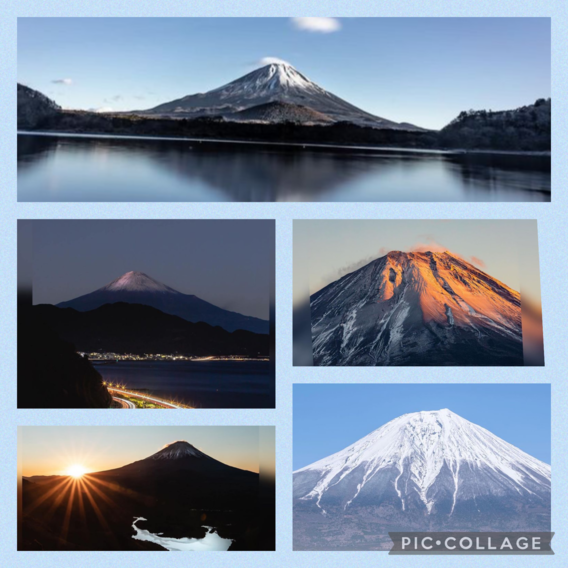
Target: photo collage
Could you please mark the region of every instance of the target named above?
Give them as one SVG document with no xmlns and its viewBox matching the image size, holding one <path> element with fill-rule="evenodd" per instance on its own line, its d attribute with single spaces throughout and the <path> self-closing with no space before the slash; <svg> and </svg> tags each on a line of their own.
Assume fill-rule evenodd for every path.
<svg viewBox="0 0 568 568">
<path fill-rule="evenodd" d="M 562 567 L 561 535 L 550 544 L 562 524 L 562 418 L 561 397 L 564 342 L 559 338 L 566 309 L 558 297 L 565 274 L 563 202 L 552 203 L 551 107 L 554 22 L 550 17 L 113 17 L 106 17 L 17 17 L 17 198 L 9 224 L 17 265 L 8 281 L 17 296 L 17 315 L 10 324 L 16 384 L 8 391 L 7 440 L 17 446 L 17 514 L 12 519 L 14 566 L 82 566 L 149 566 L 158 556 L 96 556 L 130 551 L 237 552 L 227 564 L 208 554 L 201 558 L 210 566 L 298 566 L 326 561 L 331 566 L 377 566 L 391 555 L 423 555 L 400 560 L 401 566 L 455 566 L 455 555 L 508 555 L 507 566 L 534 566 L 523 554 L 547 554 Z M 191 556 L 174 555 L 173 567 L 185 565 Z M 6 482 L 16 503 L 14 470 Z"/>
</svg>

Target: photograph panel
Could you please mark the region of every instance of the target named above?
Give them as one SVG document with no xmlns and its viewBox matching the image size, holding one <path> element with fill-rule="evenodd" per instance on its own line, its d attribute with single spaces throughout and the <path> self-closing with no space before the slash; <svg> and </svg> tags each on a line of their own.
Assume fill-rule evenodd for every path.
<svg viewBox="0 0 568 568">
<path fill-rule="evenodd" d="M 337 366 L 543 366 L 544 360 L 537 227 L 535 220 L 295 220 L 294 225 L 294 365 Z"/>
<path fill-rule="evenodd" d="M 547 384 L 513 384 L 501 385 L 479 384 L 398 384 L 394 385 L 358 384 L 295 384 L 294 389 L 294 471 L 293 476 L 294 550 L 391 550 L 390 532 L 549 532 L 551 528 L 551 391 Z"/>
<path fill-rule="evenodd" d="M 274 475 L 267 475 L 265 470 L 274 471 L 274 427 L 232 426 L 20 426 L 18 432 L 18 550 L 85 551 L 89 550 L 180 551 L 275 550 L 275 526 Z"/>
<path fill-rule="evenodd" d="M 18 408 L 275 408 L 274 284 L 275 224 L 272 220 L 32 220 L 19 222 Z"/>
<path fill-rule="evenodd" d="M 551 198 L 551 19 L 545 18 L 18 18 L 18 200 L 24 202 L 226 201 L 231 202 L 549 202 Z M 305 21 L 328 20 L 324 30 Z M 172 53 L 184 53 L 182 68 Z"/>
</svg>

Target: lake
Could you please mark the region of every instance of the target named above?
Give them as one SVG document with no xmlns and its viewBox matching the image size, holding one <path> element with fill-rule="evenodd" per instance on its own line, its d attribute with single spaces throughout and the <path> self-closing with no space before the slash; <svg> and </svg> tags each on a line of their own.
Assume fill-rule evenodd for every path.
<svg viewBox="0 0 568 568">
<path fill-rule="evenodd" d="M 274 376 L 271 370 L 271 363 L 267 361 L 120 361 L 113 364 L 94 364 L 97 370 L 107 382 L 120 383 L 133 390 L 147 390 L 150 394 L 167 399 L 174 399 L 199 408 L 274 408 Z"/>
<path fill-rule="evenodd" d="M 18 134 L 18 200 L 25 202 L 210 202 L 219 201 L 242 202 L 426 202 L 551 201 L 551 156 L 489 153 L 464 154 L 359 148 L 335 148 L 155 139 L 116 138 L 105 136 L 50 136 Z"/>
</svg>

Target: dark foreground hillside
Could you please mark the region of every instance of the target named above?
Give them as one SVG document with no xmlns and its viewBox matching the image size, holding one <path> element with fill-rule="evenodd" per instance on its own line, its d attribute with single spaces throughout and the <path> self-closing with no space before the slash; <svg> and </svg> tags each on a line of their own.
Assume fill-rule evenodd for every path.
<svg viewBox="0 0 568 568">
<path fill-rule="evenodd" d="M 48 118 L 54 115 L 60 116 L 62 110 L 60 106 L 43 94 L 24 85 L 17 84 L 17 125 L 19 129 L 32 129 L 40 127 Z"/>
<path fill-rule="evenodd" d="M 456 147 L 467 149 L 513 150 L 524 151 L 551 151 L 551 99 L 539 99 L 532 105 L 525 106 L 514 110 L 497 112 L 485 111 L 464 111 L 438 134 L 441 146 Z"/>
<path fill-rule="evenodd" d="M 73 344 L 62 339 L 48 323 L 39 321 L 34 317 L 31 305 L 31 297 L 20 297 L 18 303 L 18 408 L 109 408 L 112 404 L 112 397 L 103 384 L 102 376 L 97 372 L 89 361 L 78 354 Z"/>
</svg>

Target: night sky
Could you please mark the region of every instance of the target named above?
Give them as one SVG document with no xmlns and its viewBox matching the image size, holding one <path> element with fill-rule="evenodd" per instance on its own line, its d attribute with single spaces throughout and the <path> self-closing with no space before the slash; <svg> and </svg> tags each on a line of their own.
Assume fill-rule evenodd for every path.
<svg viewBox="0 0 568 568">
<path fill-rule="evenodd" d="M 264 319 L 269 319 L 270 285 L 275 247 L 274 236 L 274 222 L 269 220 L 169 220 L 165 221 L 143 220 L 42 220 L 33 222 L 33 304 L 49 303 L 54 304 L 94 291 L 129 271 L 139 271 L 183 293 L 193 294 L 222 308 Z"/>
</svg>

